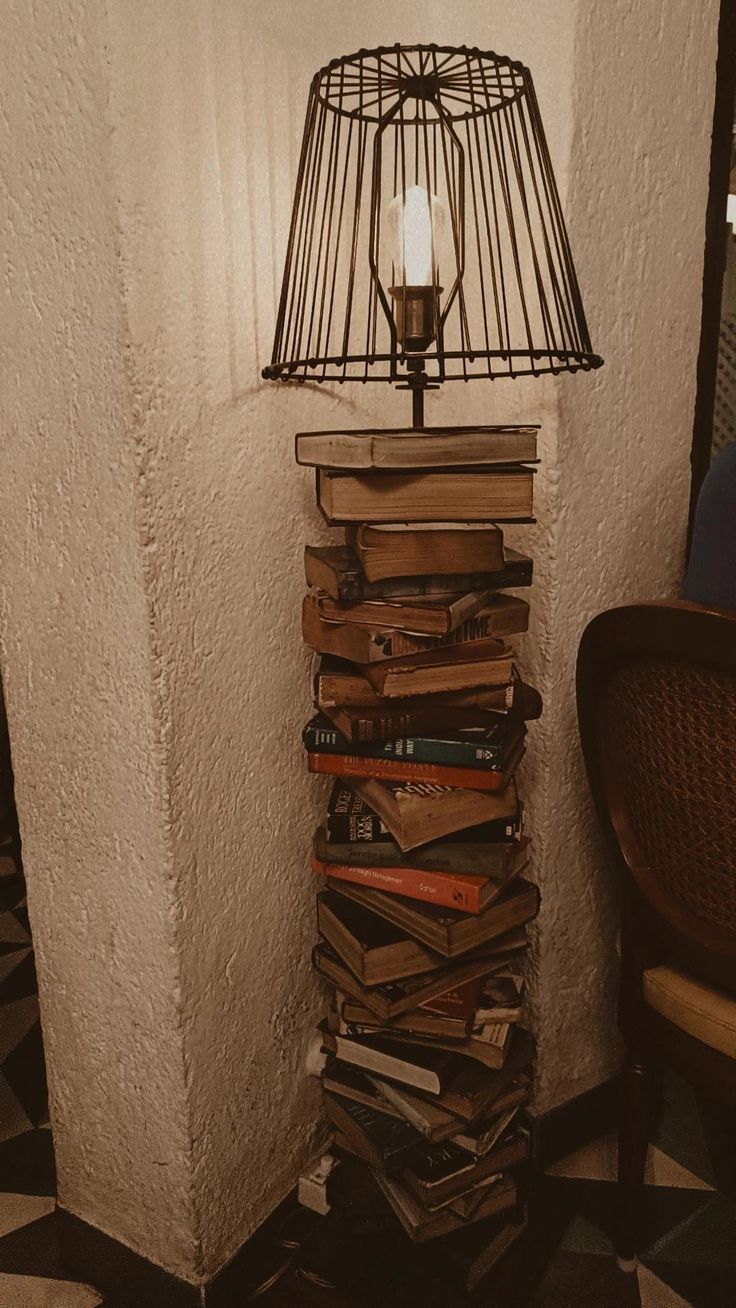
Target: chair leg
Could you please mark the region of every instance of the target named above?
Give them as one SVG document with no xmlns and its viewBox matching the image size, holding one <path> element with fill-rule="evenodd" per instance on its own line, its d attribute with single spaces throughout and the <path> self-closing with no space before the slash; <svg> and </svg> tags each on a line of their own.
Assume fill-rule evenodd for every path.
<svg viewBox="0 0 736 1308">
<path fill-rule="evenodd" d="M 622 1076 L 622 1100 L 619 1136 L 618 1175 L 618 1208 L 617 1261 L 622 1270 L 631 1271 L 635 1269 L 639 1248 L 645 1165 L 648 1146 L 648 1136 L 651 1117 L 652 1083 L 652 1070 L 643 1060 L 629 1056 L 625 1064 Z"/>
</svg>

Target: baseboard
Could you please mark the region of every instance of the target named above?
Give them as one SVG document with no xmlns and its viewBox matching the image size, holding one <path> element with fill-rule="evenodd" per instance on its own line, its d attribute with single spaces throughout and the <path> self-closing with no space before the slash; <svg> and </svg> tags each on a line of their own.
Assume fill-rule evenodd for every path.
<svg viewBox="0 0 736 1308">
<path fill-rule="evenodd" d="M 616 1128 L 618 1118 L 619 1096 L 619 1077 L 617 1075 L 543 1114 L 530 1116 L 532 1127 L 533 1156 L 537 1169 L 542 1171 L 559 1159 L 591 1142 L 601 1135 Z"/>
<path fill-rule="evenodd" d="M 114 1294 L 116 1301 L 135 1303 L 136 1308 L 230 1308 L 248 1287 L 255 1286 L 262 1274 L 262 1252 L 286 1218 L 298 1206 L 295 1188 L 219 1271 L 209 1280 L 199 1285 L 193 1285 L 162 1269 L 128 1247 L 62 1207 L 56 1207 L 61 1256 L 68 1271 L 81 1281 L 89 1282 L 102 1292 Z"/>
</svg>

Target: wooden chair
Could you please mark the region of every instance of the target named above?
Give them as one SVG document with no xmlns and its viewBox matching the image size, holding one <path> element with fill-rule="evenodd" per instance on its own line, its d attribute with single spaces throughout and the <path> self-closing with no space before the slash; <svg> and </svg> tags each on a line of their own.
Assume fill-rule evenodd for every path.
<svg viewBox="0 0 736 1308">
<path fill-rule="evenodd" d="M 626 1046 L 619 1141 L 619 1265 L 631 1271 L 636 1265 L 652 1094 L 658 1072 L 666 1064 L 731 1115 L 736 1109 L 736 613 L 683 602 L 632 605 L 605 612 L 591 622 L 582 636 L 577 665 L 578 716 L 586 767 L 600 822 L 622 879 L 622 936 L 619 1022 Z"/>
</svg>

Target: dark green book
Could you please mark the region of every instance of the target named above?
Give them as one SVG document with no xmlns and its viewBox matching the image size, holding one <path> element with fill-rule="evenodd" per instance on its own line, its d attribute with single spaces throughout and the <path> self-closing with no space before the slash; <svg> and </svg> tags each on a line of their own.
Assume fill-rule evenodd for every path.
<svg viewBox="0 0 736 1308">
<path fill-rule="evenodd" d="M 324 714 L 319 713 L 312 718 L 303 730 L 303 742 L 308 752 L 316 754 L 349 755 L 353 757 L 402 759 L 408 762 L 427 762 L 441 765 L 476 769 L 486 771 L 503 770 L 505 764 L 518 748 L 525 735 L 525 727 L 520 723 L 494 722 L 489 726 L 473 728 L 452 735 L 448 733 L 441 736 L 413 736 L 359 743 L 350 743 Z"/>
<path fill-rule="evenodd" d="M 337 841 L 328 839 L 325 827 L 319 827 L 315 835 L 314 852 L 318 860 L 328 864 L 372 868 L 390 867 L 429 872 L 433 871 L 490 878 L 501 884 L 512 877 L 515 870 L 524 865 L 528 859 L 529 838 L 509 840 L 503 843 L 491 840 L 461 841 L 451 838 L 437 841 L 404 854 L 390 837 L 380 841 Z"/>
</svg>

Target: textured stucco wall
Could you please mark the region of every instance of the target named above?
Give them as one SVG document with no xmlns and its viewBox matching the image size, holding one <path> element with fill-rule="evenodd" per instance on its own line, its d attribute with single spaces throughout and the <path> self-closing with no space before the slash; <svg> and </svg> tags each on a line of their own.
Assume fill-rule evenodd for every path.
<svg viewBox="0 0 736 1308">
<path fill-rule="evenodd" d="M 543 642 L 540 646 L 546 710 L 536 742 L 538 782 L 532 801 L 537 863 L 546 911 L 537 938 L 534 1016 L 540 1040 L 536 1106 L 543 1110 L 599 1082 L 617 1066 L 619 1051 L 614 1022 L 616 977 L 616 896 L 602 854 L 577 743 L 574 682 L 575 652 L 585 623 L 597 612 L 620 603 L 678 595 L 684 562 L 710 138 L 713 107 L 718 10 L 716 0 L 693 7 L 687 0 L 618 0 L 612 5 L 580 3 L 577 13 L 574 50 L 573 133 L 566 208 L 573 247 L 595 345 L 607 362 L 592 378 L 563 378 L 559 385 L 557 460 L 546 469 L 550 587 L 544 599 Z"/>
<path fill-rule="evenodd" d="M 3 160 L 1 421 L 4 456 L 0 488 L 0 639 L 30 911 L 36 950 L 62 1204 L 173 1265 L 192 1265 L 194 1238 L 183 1058 L 178 1009 L 179 968 L 174 946 L 170 843 L 161 765 L 163 751 L 150 657 L 135 468 L 127 432 L 129 398 L 123 367 L 125 336 L 118 279 L 98 5 L 92 0 L 63 0 L 34 15 L 21 0 L 3 7 L 1 147 Z"/>
<path fill-rule="evenodd" d="M 313 478 L 293 467 L 292 434 L 300 427 L 406 419 L 408 396 L 358 387 L 288 389 L 259 382 L 259 372 L 269 353 L 308 83 L 315 68 L 334 54 L 386 39 L 385 9 L 350 2 L 331 9 L 328 29 L 321 2 L 265 11 L 233 2 L 144 5 L 121 0 L 110 5 L 110 63 L 121 252 L 130 338 L 130 371 L 135 400 L 135 439 L 146 472 L 142 487 L 148 539 L 147 586 L 152 607 L 156 656 L 166 691 L 164 711 L 182 967 L 182 1019 L 187 1058 L 195 1185 L 205 1268 L 213 1268 L 286 1191 L 312 1141 L 319 1099 L 303 1075 L 304 1050 L 321 999 L 308 970 L 314 931 L 313 885 L 306 857 L 325 789 L 304 774 L 298 739 L 309 704 L 308 664 L 299 636 L 303 542 L 325 532 L 313 503 Z M 538 75 L 552 126 L 569 139 L 561 65 L 571 57 L 572 25 L 546 16 L 524 48 Z M 390 38 L 464 41 L 484 8 L 475 4 L 452 9 L 406 5 Z M 479 387 L 435 403 L 441 413 L 488 415 L 489 396 Z M 519 21 L 506 18 L 492 34 L 500 45 L 519 50 Z M 501 412 L 521 411 L 522 398 L 509 385 L 493 397 Z"/>
<path fill-rule="evenodd" d="M 292 466 L 292 435 L 299 427 L 406 421 L 408 397 L 375 387 L 285 389 L 258 379 L 268 354 L 308 83 L 314 68 L 340 52 L 399 39 L 478 44 L 519 56 L 533 69 L 596 344 L 608 362 L 594 378 L 450 388 L 428 401 L 430 421 L 543 420 L 537 527 L 515 533 L 536 558 L 532 625 L 521 656 L 547 699 L 524 772 L 544 908 L 535 946 L 532 1010 L 540 1031 L 540 1107 L 603 1078 L 616 1054 L 611 1018 L 613 901 L 597 848 L 577 755 L 571 680 L 577 638 L 589 614 L 626 596 L 665 593 L 678 577 L 684 528 L 717 2 L 705 0 L 695 19 L 683 0 L 429 3 L 254 4 L 253 0 L 68 0 L 28 19 L 19 3 L 1 58 L 12 68 L 9 257 L 4 273 L 14 374 L 5 404 L 13 465 L 2 498 L 2 645 L 44 1006 L 63 1202 L 153 1259 L 194 1280 L 215 1269 L 286 1192 L 314 1139 L 318 1097 L 303 1075 L 303 1051 L 320 996 L 309 974 L 314 889 L 305 858 L 322 791 L 303 771 L 298 738 L 309 702 L 308 663 L 299 640 L 302 541 L 323 534 L 310 477 Z"/>
</svg>

